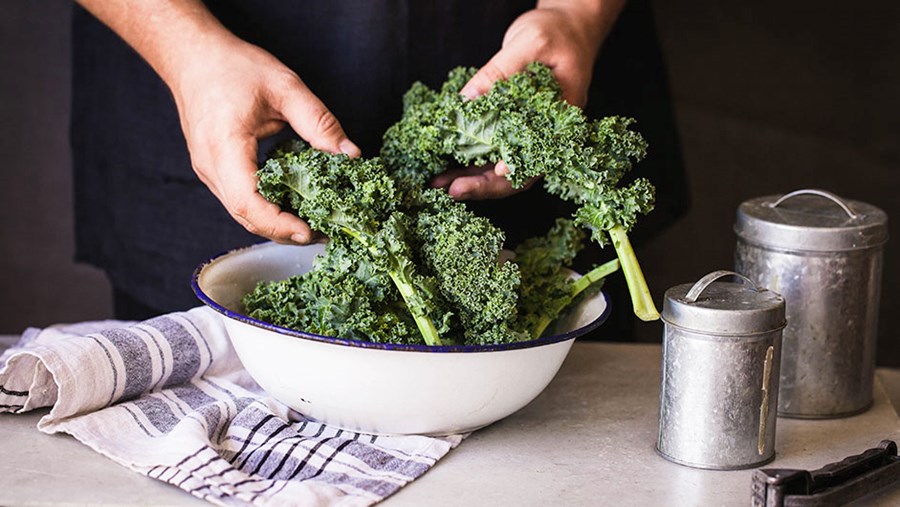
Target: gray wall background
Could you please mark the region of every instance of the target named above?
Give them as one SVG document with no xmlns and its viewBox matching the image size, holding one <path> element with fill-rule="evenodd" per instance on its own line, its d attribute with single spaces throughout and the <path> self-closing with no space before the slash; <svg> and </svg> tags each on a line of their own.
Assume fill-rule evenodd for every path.
<svg viewBox="0 0 900 507">
<path fill-rule="evenodd" d="M 900 189 L 895 171 L 900 167 L 900 6 L 889 0 L 858 2 L 716 2 L 686 0 L 656 3 L 657 19 L 670 70 L 677 115 L 693 196 L 690 214 L 638 252 L 657 302 L 668 287 L 695 280 L 714 269 L 731 268 L 734 245 L 733 224 L 735 207 L 748 198 L 806 188 L 820 188 L 883 207 L 891 218 L 891 239 L 886 249 L 879 343 L 879 363 L 900 366 L 900 334 L 893 319 L 900 315 L 900 272 L 897 253 Z M 0 27 L 0 154 L 4 163 L 0 199 L 0 262 L 5 269 L 0 282 L 0 334 L 18 333 L 26 327 L 110 317 L 110 289 L 101 271 L 73 263 L 70 160 L 68 146 L 70 2 L 59 0 L 37 2 L 4 1 Z M 639 324 L 639 340 L 659 341 L 662 325 Z"/>
<path fill-rule="evenodd" d="M 3 0 L 0 18 L 0 155 L 3 161 L 3 182 L 0 186 L 0 263 L 4 268 L 0 289 L 0 333 L 17 333 L 27 327 L 108 317 L 111 313 L 111 300 L 107 283 L 102 272 L 91 267 L 73 263 L 74 245 L 68 124 L 70 95 L 70 34 L 71 2 L 64 0 L 28 1 Z"/>
</svg>

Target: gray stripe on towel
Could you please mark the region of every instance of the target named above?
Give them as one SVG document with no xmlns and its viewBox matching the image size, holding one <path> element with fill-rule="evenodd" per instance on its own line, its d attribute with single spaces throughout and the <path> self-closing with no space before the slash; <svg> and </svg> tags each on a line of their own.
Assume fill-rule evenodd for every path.
<svg viewBox="0 0 900 507">
<path fill-rule="evenodd" d="M 201 363 L 200 350 L 196 340 L 185 328 L 172 318 L 163 316 L 148 320 L 144 324 L 156 328 L 165 338 L 169 342 L 173 357 L 173 370 L 170 376 L 163 385 L 163 388 L 187 383 L 197 374 Z"/>
<path fill-rule="evenodd" d="M 153 396 L 145 396 L 131 402 L 134 406 L 142 412 L 153 426 L 162 434 L 166 434 L 179 423 L 180 418 L 176 416 L 166 402 Z"/>
<path fill-rule="evenodd" d="M 111 353 L 103 342 L 95 336 L 88 335 L 88 337 L 98 344 L 104 352 L 108 360 L 112 372 L 113 380 L 112 391 L 106 405 L 112 405 L 118 385 L 118 378 L 119 374 L 114 361 L 113 361 Z"/>
<path fill-rule="evenodd" d="M 124 376 L 125 380 L 124 390 L 119 400 L 128 400 L 136 397 L 149 389 L 152 379 L 152 371 L 150 351 L 143 339 L 127 329 L 107 329 L 99 333 L 112 343 L 121 358 L 125 368 Z"/>
<path fill-rule="evenodd" d="M 218 400 L 206 393 L 194 384 L 186 384 L 181 386 L 173 387 L 169 391 L 189 406 L 195 414 L 202 416 L 206 422 L 208 438 L 212 439 L 214 434 L 223 424 L 223 417 L 221 404 L 222 400 Z M 225 420 L 226 426 L 228 421 L 226 413 Z"/>
</svg>

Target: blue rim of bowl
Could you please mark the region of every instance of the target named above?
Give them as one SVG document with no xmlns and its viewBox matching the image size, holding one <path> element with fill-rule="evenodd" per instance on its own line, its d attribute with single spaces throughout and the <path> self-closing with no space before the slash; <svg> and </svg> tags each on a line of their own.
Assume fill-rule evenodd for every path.
<svg viewBox="0 0 900 507">
<path fill-rule="evenodd" d="M 236 249 L 217 255 L 202 263 L 194 271 L 191 281 L 191 286 L 198 299 L 207 306 L 228 318 L 283 335 L 319 342 L 358 348 L 401 351 L 451 353 L 489 352 L 530 348 L 571 340 L 590 332 L 599 327 L 611 314 L 611 306 L 607 293 L 601 290 L 600 295 L 604 299 L 605 307 L 601 315 L 587 325 L 558 335 L 548 336 L 533 340 L 489 345 L 443 345 L 437 346 L 421 344 L 404 344 L 384 343 L 350 339 L 315 334 L 272 324 L 229 309 L 216 302 L 202 290 L 199 284 L 199 278 L 204 268 L 219 258 L 243 249 Z"/>
</svg>

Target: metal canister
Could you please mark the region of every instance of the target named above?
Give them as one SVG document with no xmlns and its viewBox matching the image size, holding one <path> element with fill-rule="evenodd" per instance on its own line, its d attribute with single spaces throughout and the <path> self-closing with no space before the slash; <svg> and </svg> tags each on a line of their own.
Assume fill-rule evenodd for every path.
<svg viewBox="0 0 900 507">
<path fill-rule="evenodd" d="M 739 206 L 735 227 L 737 238 L 735 269 L 757 283 L 783 295 L 787 304 L 787 326 L 784 331 L 778 414 L 785 417 L 816 418 L 842 417 L 865 411 L 872 403 L 883 250 L 887 235 L 887 215 L 877 207 L 858 201 L 846 200 L 826 191 L 805 189 L 778 196 L 760 197 L 746 201 Z"/>
<path fill-rule="evenodd" d="M 666 292 L 663 307 L 664 332 L 658 442 L 657 449 L 662 456 L 677 463 L 698 468 L 729 470 L 758 466 L 774 459 L 781 333 L 785 323 L 785 301 L 779 294 L 758 287 L 745 277 L 730 271 L 714 271 L 692 284 L 677 285 Z M 725 276 L 735 276 L 741 283 L 717 281 Z"/>
</svg>

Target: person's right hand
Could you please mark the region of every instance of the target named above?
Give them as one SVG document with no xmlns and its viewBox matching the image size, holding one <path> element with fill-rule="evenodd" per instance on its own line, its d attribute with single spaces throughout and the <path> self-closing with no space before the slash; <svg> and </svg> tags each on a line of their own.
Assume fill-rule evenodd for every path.
<svg viewBox="0 0 900 507">
<path fill-rule="evenodd" d="M 358 156 L 361 152 L 347 137 L 337 119 L 294 73 L 269 53 L 236 37 L 216 19 L 201 0 L 76 0 L 80 4 L 117 33 L 150 64 L 172 91 L 194 170 L 236 221 L 251 232 L 279 242 L 308 243 L 314 239 L 312 232 L 304 221 L 263 198 L 257 191 L 256 180 L 258 141 L 277 132 L 288 124 L 313 147 L 325 151 Z"/>
<path fill-rule="evenodd" d="M 273 135 L 288 124 L 313 147 L 324 151 L 359 156 L 360 149 L 347 138 L 338 120 L 308 88 L 299 77 L 268 52 L 234 37 L 229 37 L 198 52 L 195 48 L 169 81 L 176 103 L 194 171 L 226 208 L 233 218 L 251 232 L 279 242 L 307 243 L 315 239 L 308 225 L 294 214 L 280 209 L 257 193 L 256 179 L 258 140 Z"/>
</svg>

